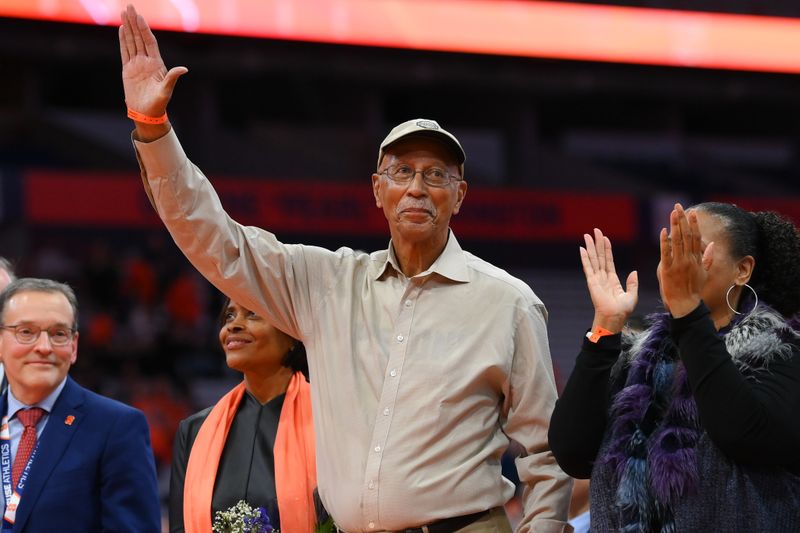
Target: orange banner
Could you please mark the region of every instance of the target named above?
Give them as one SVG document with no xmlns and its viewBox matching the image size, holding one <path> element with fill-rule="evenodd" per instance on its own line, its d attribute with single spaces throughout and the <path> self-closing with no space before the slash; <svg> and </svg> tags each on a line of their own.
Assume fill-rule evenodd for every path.
<svg viewBox="0 0 800 533">
<path fill-rule="evenodd" d="M 639 235 L 638 209 L 634 198 L 625 195 L 565 194 L 525 189 L 493 189 L 474 187 L 469 190 L 462 212 L 454 217 L 452 226 L 459 236 L 510 241 L 573 241 L 580 244 L 582 234 L 598 226 L 620 243 L 633 242 Z M 263 227 L 280 234 L 348 235 L 355 236 L 388 236 L 388 226 L 381 210 L 376 208 L 370 184 L 337 184 L 308 181 L 273 181 L 250 179 L 216 179 L 213 184 L 230 216 L 243 224 Z M 25 174 L 23 192 L 24 217 L 30 224 L 104 228 L 153 228 L 162 224 L 147 201 L 138 175 L 124 175 L 34 171 Z"/>
<path fill-rule="evenodd" d="M 182 31 L 306 41 L 470 53 L 724 69 L 799 73 L 800 66 L 800 19 L 753 16 L 526 0 L 243 0 L 140 0 L 133 2 L 155 28 Z M 117 26 L 120 12 L 130 0 L 0 0 L 0 16 L 29 18 Z"/>
</svg>

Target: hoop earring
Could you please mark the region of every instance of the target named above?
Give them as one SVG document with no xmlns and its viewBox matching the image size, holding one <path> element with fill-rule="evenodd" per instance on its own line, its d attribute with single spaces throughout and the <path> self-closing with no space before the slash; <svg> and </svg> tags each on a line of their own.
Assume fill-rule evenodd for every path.
<svg viewBox="0 0 800 533">
<path fill-rule="evenodd" d="M 743 286 L 749 289 L 752 293 L 754 297 L 755 301 L 752 309 L 747 313 L 743 313 L 739 312 L 731 306 L 729 299 L 730 292 L 737 286 L 734 284 L 727 290 L 726 295 L 726 303 L 732 312 L 737 315 L 749 314 L 757 307 L 758 303 L 758 296 L 755 290 L 749 285 L 745 283 Z"/>
</svg>

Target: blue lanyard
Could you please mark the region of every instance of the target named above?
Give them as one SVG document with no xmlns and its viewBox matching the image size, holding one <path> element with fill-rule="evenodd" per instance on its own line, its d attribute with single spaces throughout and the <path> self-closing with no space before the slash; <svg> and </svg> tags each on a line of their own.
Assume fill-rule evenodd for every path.
<svg viewBox="0 0 800 533">
<path fill-rule="evenodd" d="M 11 443 L 8 422 L 8 416 L 4 416 L 0 425 L 0 477 L 2 480 L 2 488 L 5 499 L 5 507 L 2 524 L 2 531 L 3 533 L 12 531 L 16 517 L 16 513 L 30 470 L 32 464 L 37 454 L 39 443 L 38 439 L 35 447 L 19 479 L 15 490 L 12 489 Z"/>
</svg>

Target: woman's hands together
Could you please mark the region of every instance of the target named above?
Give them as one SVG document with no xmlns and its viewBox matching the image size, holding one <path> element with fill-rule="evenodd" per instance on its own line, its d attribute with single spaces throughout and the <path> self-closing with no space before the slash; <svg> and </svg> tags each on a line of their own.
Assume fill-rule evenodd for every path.
<svg viewBox="0 0 800 533">
<path fill-rule="evenodd" d="M 670 215 L 670 229 L 662 228 L 660 235 L 660 262 L 658 268 L 658 277 L 663 301 L 672 316 L 678 318 L 685 316 L 695 309 L 700 304 L 702 290 L 705 285 L 712 262 L 714 242 L 709 243 L 703 250 L 696 212 L 692 210 L 687 213 L 680 204 L 676 203 Z"/>
</svg>

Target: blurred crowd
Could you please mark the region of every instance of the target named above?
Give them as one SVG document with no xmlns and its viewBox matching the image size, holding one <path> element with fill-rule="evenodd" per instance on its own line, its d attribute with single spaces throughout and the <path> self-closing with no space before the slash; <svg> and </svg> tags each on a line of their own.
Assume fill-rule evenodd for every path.
<svg viewBox="0 0 800 533">
<path fill-rule="evenodd" d="M 160 476 L 162 494 L 166 495 L 174 434 L 179 421 L 194 412 L 215 402 L 239 377 L 226 366 L 217 338 L 218 320 L 222 297 L 172 246 L 168 236 L 159 232 L 147 236 L 140 242 L 120 242 L 98 238 L 81 249 L 50 243 L 42 245 L 25 258 L 11 258 L 17 275 L 57 279 L 71 284 L 79 296 L 80 349 L 78 360 L 70 373 L 83 386 L 141 409 L 149 421 L 153 449 Z"/>
</svg>

